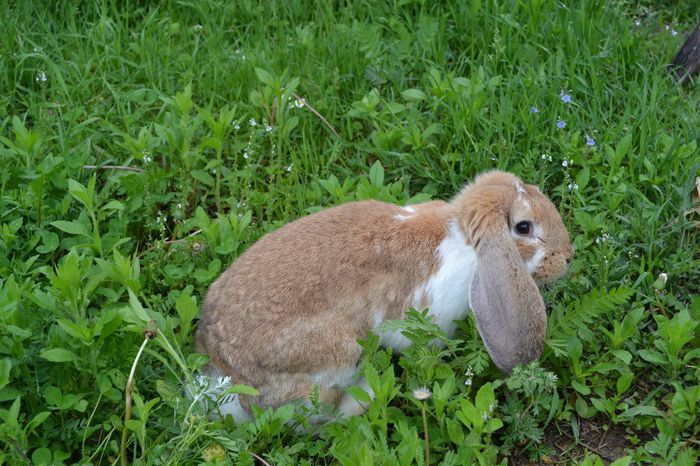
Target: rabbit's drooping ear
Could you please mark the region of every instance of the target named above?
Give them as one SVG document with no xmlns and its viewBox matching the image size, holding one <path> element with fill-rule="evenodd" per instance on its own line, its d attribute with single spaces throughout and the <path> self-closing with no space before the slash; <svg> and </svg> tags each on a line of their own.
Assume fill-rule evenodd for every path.
<svg viewBox="0 0 700 466">
<path fill-rule="evenodd" d="M 527 271 L 510 236 L 504 235 L 500 237 L 489 237 L 482 239 L 477 256 L 477 268 L 470 289 L 470 303 L 475 316 L 478 330 L 490 355 L 498 367 L 509 373 L 515 365 L 529 362 L 538 358 L 542 351 L 546 330 L 546 316 L 545 305 L 534 280 Z"/>
<path fill-rule="evenodd" d="M 546 334 L 546 309 L 537 285 L 527 269 L 510 234 L 508 223 L 508 213 L 515 189 L 490 185 L 472 188 L 469 193 L 471 210 L 463 220 L 477 254 L 477 267 L 469 291 L 469 302 L 476 320 L 478 330 L 495 364 L 505 372 L 510 372 L 515 365 L 530 362 L 540 357 Z"/>
</svg>

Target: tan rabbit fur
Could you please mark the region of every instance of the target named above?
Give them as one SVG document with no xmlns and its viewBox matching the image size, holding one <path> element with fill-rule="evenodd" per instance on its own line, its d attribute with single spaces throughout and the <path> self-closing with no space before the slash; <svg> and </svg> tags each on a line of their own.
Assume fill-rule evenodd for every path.
<svg viewBox="0 0 700 466">
<path fill-rule="evenodd" d="M 210 356 L 213 367 L 236 382 L 252 385 L 260 391 L 260 396 L 241 400 L 246 408 L 251 401 L 263 406 L 276 406 L 294 399 L 305 399 L 316 384 L 321 400 L 336 407 L 345 388 L 356 382 L 356 368 L 362 350 L 357 342 L 384 320 L 401 318 L 409 307 L 427 307 L 441 298 L 434 293 L 446 293 L 441 281 L 427 287 L 432 277 L 460 278 L 461 271 L 444 270 L 454 247 L 474 255 L 474 259 L 456 258 L 464 270 L 465 286 L 479 282 L 479 289 L 469 289 L 469 300 L 481 306 L 476 314 L 478 327 L 495 362 L 505 370 L 539 356 L 546 327 L 544 305 L 530 274 L 540 283 L 562 276 L 573 253 L 567 233 L 553 204 L 534 186 L 524 184 L 512 174 L 489 171 L 464 188 L 450 203 L 436 201 L 404 207 L 374 201 L 352 202 L 301 218 L 258 240 L 211 285 L 205 300 L 196 338 L 197 351 Z M 459 310 L 443 318 L 448 332 L 453 317 L 462 319 L 469 308 L 465 289 L 459 298 L 434 307 Z M 511 235 L 513 225 L 522 219 L 534 222 L 531 236 Z M 513 310 L 488 311 L 502 306 L 500 294 L 508 294 Z M 493 261 L 480 256 L 481 248 L 494 256 Z M 511 277 L 507 281 L 491 286 L 492 282 L 502 280 L 498 274 Z M 497 327 L 513 328 L 500 335 Z M 492 262 L 507 271 L 498 272 Z M 522 305 L 519 296 L 526 296 Z"/>
</svg>

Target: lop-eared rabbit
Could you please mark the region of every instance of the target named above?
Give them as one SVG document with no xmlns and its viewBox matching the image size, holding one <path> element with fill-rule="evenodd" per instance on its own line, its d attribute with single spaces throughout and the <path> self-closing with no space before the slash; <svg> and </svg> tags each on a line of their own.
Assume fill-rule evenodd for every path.
<svg viewBox="0 0 700 466">
<path fill-rule="evenodd" d="M 404 207 L 373 201 L 351 202 L 301 218 L 261 238 L 234 262 L 209 288 L 196 335 L 196 350 L 211 357 L 207 372 L 258 388 L 260 396 L 235 398 L 220 408 L 223 414 L 231 413 L 237 421 L 249 418 L 249 403 L 271 408 L 289 401 L 305 399 L 317 387 L 320 400 L 336 408 L 339 415 L 351 416 L 365 411 L 344 389 L 357 383 L 372 393 L 356 372 L 362 349 L 357 342 L 386 319 L 401 319 L 408 308 L 429 309 L 429 315 L 449 335 L 455 331 L 455 320 L 463 319 L 471 309 L 479 332 L 494 363 L 507 373 L 516 365 L 538 359 L 543 348 L 546 330 L 546 309 L 537 286 L 563 276 L 574 252 L 567 232 L 555 205 L 536 187 L 525 183 L 510 173 L 494 171 L 480 175 L 449 202 L 435 201 Z M 379 333 L 380 343 L 400 351 L 411 342 L 398 332 Z"/>
</svg>

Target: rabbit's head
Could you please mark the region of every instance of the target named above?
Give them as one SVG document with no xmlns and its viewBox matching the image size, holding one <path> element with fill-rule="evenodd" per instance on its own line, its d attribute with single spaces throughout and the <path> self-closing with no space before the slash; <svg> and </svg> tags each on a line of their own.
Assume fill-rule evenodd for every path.
<svg viewBox="0 0 700 466">
<path fill-rule="evenodd" d="M 478 329 L 491 356 L 498 367 L 508 372 L 517 364 L 530 362 L 541 355 L 546 333 L 546 317 L 545 306 L 537 285 L 555 280 L 564 274 L 573 255 L 573 251 L 567 231 L 555 206 L 537 187 L 526 184 L 512 174 L 501 172 L 489 172 L 480 176 L 453 200 L 457 219 L 477 254 L 477 267 L 469 292 L 469 302 L 476 319 Z"/>
</svg>

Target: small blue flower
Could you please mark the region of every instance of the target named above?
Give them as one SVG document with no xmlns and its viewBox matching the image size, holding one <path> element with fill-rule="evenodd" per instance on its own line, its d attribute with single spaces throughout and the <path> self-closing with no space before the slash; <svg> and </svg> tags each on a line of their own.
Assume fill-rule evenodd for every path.
<svg viewBox="0 0 700 466">
<path fill-rule="evenodd" d="M 591 137 L 587 135 L 586 136 L 586 144 L 589 146 L 595 146 L 596 143 L 594 139 Z"/>
<path fill-rule="evenodd" d="M 571 96 L 564 92 L 562 92 L 560 96 L 563 103 L 567 104 L 571 102 Z"/>
<path fill-rule="evenodd" d="M 532 106 L 530 110 L 531 112 L 531 113 L 535 114 L 538 113 L 539 110 L 538 109 L 536 106 Z"/>
<path fill-rule="evenodd" d="M 559 129 L 564 129 L 566 125 L 566 122 L 562 120 L 558 120 L 556 124 Z"/>
</svg>

